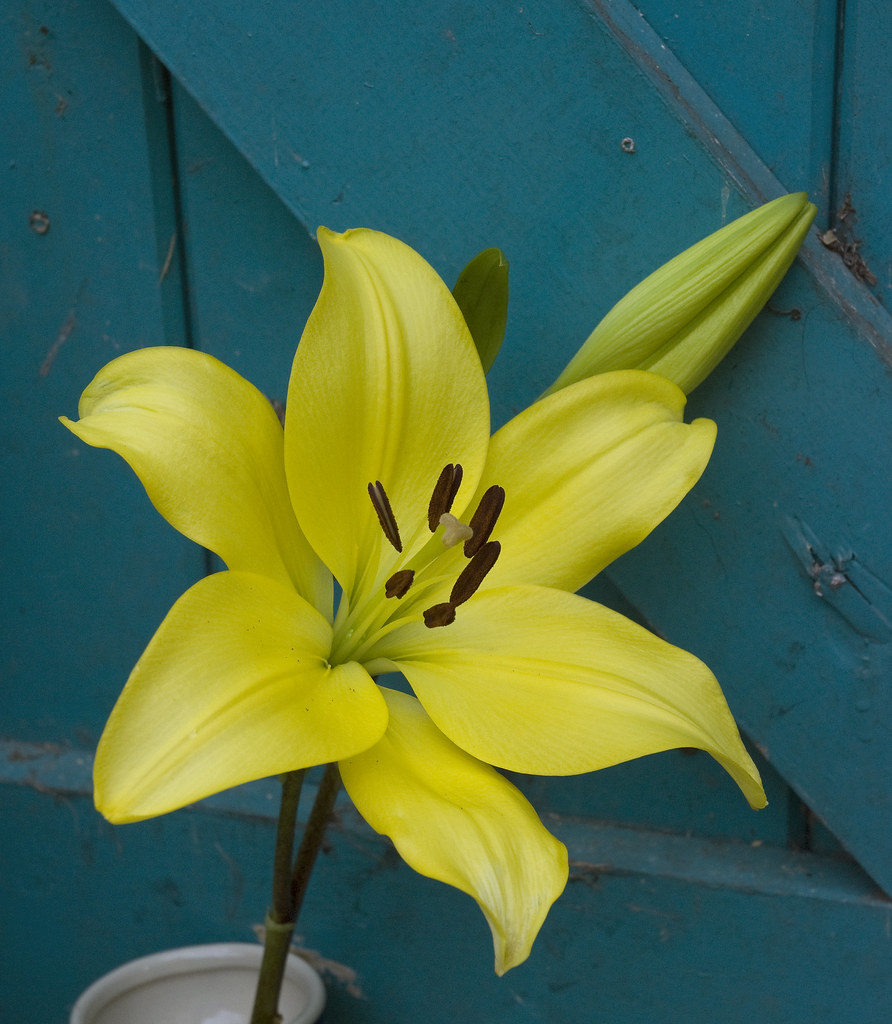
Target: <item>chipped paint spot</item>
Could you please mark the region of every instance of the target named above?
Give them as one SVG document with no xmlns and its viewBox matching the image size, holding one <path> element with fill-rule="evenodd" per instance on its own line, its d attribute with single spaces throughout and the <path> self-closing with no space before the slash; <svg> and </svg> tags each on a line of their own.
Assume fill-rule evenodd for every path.
<svg viewBox="0 0 892 1024">
<path fill-rule="evenodd" d="M 291 943 L 290 952 L 301 958 L 322 975 L 327 975 L 342 985 L 347 993 L 357 999 L 363 999 L 367 998 L 358 982 L 358 973 L 349 966 L 322 956 L 318 951 Z M 263 943 L 265 928 L 259 924 L 254 924 L 252 928 L 259 942 Z"/>
<path fill-rule="evenodd" d="M 892 639 L 892 590 L 878 577 L 847 547 L 839 545 L 833 547 L 820 540 L 806 523 L 794 516 L 787 518 L 782 528 L 785 540 L 802 566 L 816 596 L 826 602 L 860 635 L 875 642 L 886 643 Z"/>
<path fill-rule="evenodd" d="M 851 200 L 851 194 L 846 192 L 843 205 L 836 215 L 836 221 L 833 227 L 819 235 L 819 240 L 824 247 L 839 255 L 855 278 L 872 286 L 877 285 L 877 277 L 870 269 L 860 251 L 862 240 L 854 237 L 854 225 L 857 215 Z"/>
<path fill-rule="evenodd" d="M 40 377 L 47 377 L 58 353 L 74 329 L 77 323 L 77 309 L 87 284 L 87 279 L 83 279 L 79 288 L 73 304 L 53 343 L 50 347 L 39 370 Z"/>
<path fill-rule="evenodd" d="M 731 195 L 731 187 L 729 182 L 725 179 L 721 191 L 721 223 L 725 224 L 727 220 L 727 213 L 728 205 Z"/>
<path fill-rule="evenodd" d="M 354 969 L 346 965 L 324 957 L 317 951 L 293 945 L 290 950 L 300 957 L 321 974 L 327 974 L 342 985 L 347 993 L 357 999 L 365 999 L 366 997 L 358 982 L 358 974 Z"/>
</svg>

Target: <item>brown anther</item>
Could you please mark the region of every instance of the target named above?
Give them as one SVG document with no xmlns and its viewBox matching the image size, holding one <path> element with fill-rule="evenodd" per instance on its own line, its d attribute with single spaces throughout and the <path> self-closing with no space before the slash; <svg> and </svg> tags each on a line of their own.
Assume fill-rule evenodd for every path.
<svg viewBox="0 0 892 1024">
<path fill-rule="evenodd" d="M 402 552 L 402 545 L 397 524 L 388 498 L 380 481 L 376 481 L 375 485 L 368 483 L 368 492 L 383 532 L 386 538 L 398 552 Z"/>
<path fill-rule="evenodd" d="M 468 600 L 477 590 L 485 577 L 494 565 L 500 554 L 501 547 L 498 541 L 492 541 L 487 543 L 476 553 L 465 567 L 455 582 L 450 595 L 450 603 L 457 606 Z"/>
<path fill-rule="evenodd" d="M 402 598 L 409 590 L 414 579 L 414 571 L 410 569 L 396 571 L 385 583 L 385 596 L 388 598 L 396 597 L 398 599 Z"/>
<path fill-rule="evenodd" d="M 446 626 L 454 622 L 456 614 L 455 605 L 450 602 L 444 602 L 433 606 L 423 611 L 423 616 L 425 624 L 428 628 L 433 628 Z"/>
<path fill-rule="evenodd" d="M 505 497 L 505 490 L 500 485 L 493 485 L 487 489 L 471 519 L 469 525 L 473 532 L 473 536 L 465 541 L 463 550 L 466 557 L 471 558 L 479 551 L 488 540 L 504 505 Z"/>
<path fill-rule="evenodd" d="M 433 491 L 428 510 L 428 521 L 430 532 L 434 533 L 439 525 L 441 516 L 450 511 L 462 479 L 463 471 L 461 464 L 447 464 L 441 472 Z"/>
</svg>

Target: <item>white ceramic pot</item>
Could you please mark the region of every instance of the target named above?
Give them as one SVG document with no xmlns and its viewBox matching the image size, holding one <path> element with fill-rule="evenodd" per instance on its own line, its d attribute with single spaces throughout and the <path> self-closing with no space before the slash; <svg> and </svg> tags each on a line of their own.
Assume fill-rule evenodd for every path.
<svg viewBox="0 0 892 1024">
<path fill-rule="evenodd" d="M 260 945 L 241 943 L 222 943 L 169 950 L 131 961 L 100 978 L 80 996 L 70 1015 L 70 1024 L 245 1024 L 249 1021 L 262 951 Z M 283 1024 L 313 1024 L 320 1016 L 325 1004 L 325 989 L 319 976 L 304 960 L 289 954 L 280 1003 Z"/>
</svg>

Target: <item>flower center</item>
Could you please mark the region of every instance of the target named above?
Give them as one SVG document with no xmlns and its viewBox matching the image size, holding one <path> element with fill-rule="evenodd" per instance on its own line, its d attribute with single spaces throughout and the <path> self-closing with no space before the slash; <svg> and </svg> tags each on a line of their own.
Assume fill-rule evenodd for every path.
<svg viewBox="0 0 892 1024">
<path fill-rule="evenodd" d="M 500 543 L 489 539 L 504 504 L 505 494 L 503 487 L 494 485 L 486 490 L 468 524 L 464 523 L 451 513 L 451 508 L 462 480 L 462 466 L 449 464 L 441 472 L 433 490 L 428 509 L 428 528 L 432 534 L 442 528 L 441 540 L 446 549 L 462 543 L 464 556 L 468 560 L 455 581 L 447 601 L 435 604 L 423 611 L 424 623 L 429 629 L 448 625 L 455 621 L 457 607 L 467 601 L 478 589 L 498 558 L 501 548 Z M 426 546 L 417 558 L 418 564 L 397 570 L 385 583 L 385 597 L 399 600 L 407 594 L 424 571 L 437 557 L 437 551 L 431 553 Z M 385 537 L 398 553 L 403 552 L 399 529 L 388 498 L 381 483 L 368 484 L 368 492 Z"/>
</svg>

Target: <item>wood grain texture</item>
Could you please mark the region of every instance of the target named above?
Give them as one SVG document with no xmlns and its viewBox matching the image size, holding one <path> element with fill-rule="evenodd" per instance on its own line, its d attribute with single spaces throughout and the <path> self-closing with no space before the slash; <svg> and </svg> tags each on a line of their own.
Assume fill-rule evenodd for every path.
<svg viewBox="0 0 892 1024">
<path fill-rule="evenodd" d="M 401 862 L 388 842 L 374 835 L 345 801 L 317 869 L 299 928 L 298 943 L 324 972 L 329 1000 L 324 1020 L 347 1024 L 422 1020 L 442 1024 L 463 1018 L 498 1023 L 520 1019 L 571 1024 L 649 1024 L 656 1020 L 720 1020 L 732 1024 L 767 1021 L 870 1021 L 892 997 L 888 904 L 857 869 L 829 858 L 737 843 L 699 842 L 647 832 L 551 821 L 572 855 L 570 883 L 548 919 L 529 961 L 500 980 L 492 973 L 490 933 L 469 897 L 416 875 Z M 0 857 L 22 857 L 17 883 L 3 898 L 18 940 L 5 967 L 18 982 L 0 993 L 2 1016 L 28 1024 L 60 1019 L 87 980 L 133 957 L 181 944 L 227 940 L 250 941 L 265 901 L 274 822 L 263 811 L 276 799 L 276 787 L 267 782 L 228 795 L 228 813 L 194 810 L 115 830 L 97 818 L 87 797 L 69 792 L 55 814 L 53 798 L 31 786 L 7 787 Z M 55 957 L 52 984 L 48 986 L 42 960 Z M 41 836 L 29 826 L 35 819 L 45 823 Z"/>
<path fill-rule="evenodd" d="M 201 552 L 187 544 L 152 512 L 141 488 L 115 456 L 86 448 L 58 423 L 58 415 L 76 416 L 78 397 L 101 366 L 120 353 L 142 345 L 182 342 L 181 326 L 170 318 L 169 289 L 175 310 L 183 297 L 175 274 L 161 282 L 161 268 L 175 226 L 159 207 L 147 140 L 147 122 L 153 115 L 144 107 L 139 40 L 108 6 L 26 3 L 3 9 L 0 70 L 4 124 L 0 190 L 0 263 L 2 270 L 0 333 L 4 361 L 2 409 L 4 636 L 0 658 L 4 695 L 4 732 L 22 739 L 95 742 L 121 683 L 177 593 L 204 571 Z"/>
<path fill-rule="evenodd" d="M 266 782 L 156 822 L 113 830 L 89 806 L 89 750 L 130 667 L 170 603 L 206 567 L 202 553 L 160 522 L 126 468 L 111 455 L 79 448 L 56 422 L 107 358 L 144 344 L 191 343 L 225 359 L 274 399 L 282 399 L 293 349 L 322 279 L 314 228 L 375 225 L 413 243 L 449 281 L 478 249 L 498 244 L 510 257 L 512 294 L 507 341 L 491 375 L 495 421 L 502 422 L 536 397 L 612 303 L 651 269 L 774 190 L 810 186 L 828 218 L 834 206 L 823 168 L 834 167 L 837 193 L 850 181 L 875 287 L 860 281 L 816 239 L 740 347 L 691 399 L 689 412 L 719 421 L 719 446 L 707 473 L 678 513 L 588 592 L 644 620 L 712 665 L 762 758 L 772 807 L 756 816 L 707 757 L 673 752 L 579 780 L 518 780 L 571 850 L 573 878 L 526 966 L 499 982 L 492 976 L 487 928 L 470 900 L 412 873 L 345 808 L 301 926 L 307 945 L 329 960 L 332 1021 L 527 1020 L 616 1024 L 674 1019 L 771 1022 L 875 1020 L 889 1003 L 889 904 L 873 884 L 892 890 L 889 657 L 892 632 L 889 452 L 891 333 L 882 301 L 890 206 L 883 181 L 886 95 L 864 102 L 884 73 L 889 26 L 883 5 L 847 0 L 843 36 L 827 4 L 639 5 L 658 31 L 621 0 L 540 0 L 522 5 L 436 0 L 428 4 L 283 2 L 114 0 L 129 25 L 103 0 L 19 0 L 3 15 L 2 108 L 7 119 L 0 212 L 5 374 L 3 420 L 5 610 L 3 756 L 2 908 L 5 934 L 16 936 L 0 1016 L 28 1024 L 56 1019 L 100 970 L 167 945 L 249 936 L 266 903 L 272 787 Z M 841 858 L 836 836 L 858 861 Z"/>
</svg>

